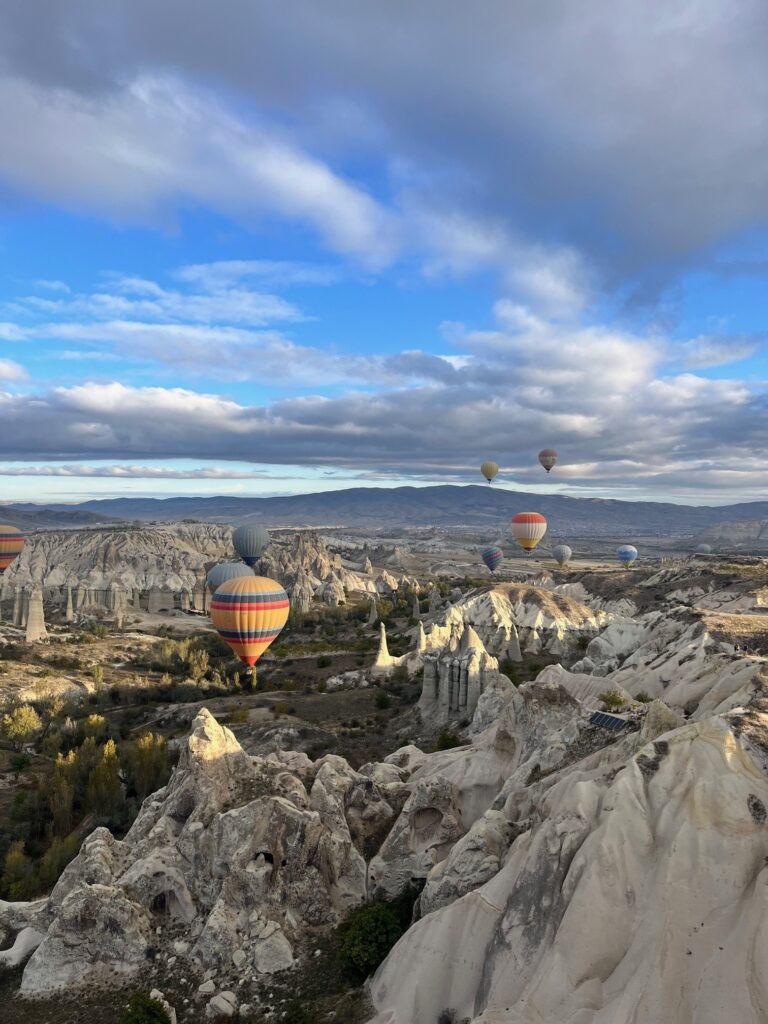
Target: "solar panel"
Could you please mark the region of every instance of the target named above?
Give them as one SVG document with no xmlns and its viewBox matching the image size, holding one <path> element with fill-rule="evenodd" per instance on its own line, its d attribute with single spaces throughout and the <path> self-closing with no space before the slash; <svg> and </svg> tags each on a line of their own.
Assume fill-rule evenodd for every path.
<svg viewBox="0 0 768 1024">
<path fill-rule="evenodd" d="M 618 731 L 626 727 L 628 723 L 626 720 L 617 716 L 598 711 L 594 711 L 590 717 L 590 723 L 606 729 L 610 731 Z"/>
</svg>

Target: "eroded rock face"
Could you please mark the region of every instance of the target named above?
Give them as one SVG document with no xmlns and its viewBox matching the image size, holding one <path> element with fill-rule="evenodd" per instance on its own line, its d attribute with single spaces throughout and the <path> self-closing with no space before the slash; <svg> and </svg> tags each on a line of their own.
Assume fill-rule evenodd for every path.
<svg viewBox="0 0 768 1024">
<path fill-rule="evenodd" d="M 388 1024 L 431 1024 L 447 1005 L 477 1024 L 531 1024 L 535 1021 L 651 1024 L 666 1021 L 712 1024 L 727 1019 L 756 1024 L 768 1013 L 768 978 L 756 965 L 763 945 L 768 894 L 765 860 L 768 795 L 768 714 L 749 710 L 686 725 L 642 747 L 618 775 L 615 763 L 564 773 L 529 807 L 530 826 L 513 844 L 500 871 L 480 887 L 417 922 L 398 943 L 373 980 L 372 995 Z M 457 846 L 424 892 L 436 899 L 460 860 Z"/>
<path fill-rule="evenodd" d="M 366 864 L 362 851 L 372 836 L 385 835 L 405 797 L 402 779 L 385 778 L 380 787 L 373 777 L 396 769 L 389 765 L 371 766 L 370 776 L 353 771 L 344 759 L 330 755 L 313 764 L 305 755 L 281 752 L 262 759 L 246 755 L 231 733 L 203 709 L 195 719 L 190 737 L 167 787 L 148 798 L 124 841 L 116 841 L 106 829 L 96 829 L 64 872 L 49 898 L 32 904 L 0 905 L 0 921 L 12 927 L 32 927 L 45 935 L 24 971 L 22 991 L 37 995 L 119 975 L 128 976 L 146 964 L 150 947 L 181 937 L 190 969 L 228 969 L 236 961 L 258 973 L 272 973 L 292 966 L 294 941 L 304 927 L 331 925 L 366 898 Z"/>
</svg>

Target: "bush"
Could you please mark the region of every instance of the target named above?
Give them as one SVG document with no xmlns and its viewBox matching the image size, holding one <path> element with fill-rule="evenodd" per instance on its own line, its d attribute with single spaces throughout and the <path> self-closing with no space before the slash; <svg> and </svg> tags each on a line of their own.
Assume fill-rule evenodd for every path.
<svg viewBox="0 0 768 1024">
<path fill-rule="evenodd" d="M 299 999 L 291 999 L 286 1005 L 281 1017 L 282 1024 L 315 1024 L 315 1018 L 313 1013 Z"/>
<path fill-rule="evenodd" d="M 231 724 L 243 725 L 248 723 L 249 719 L 250 710 L 248 706 L 243 706 L 237 708 L 231 712 L 228 718 L 228 723 Z"/>
<path fill-rule="evenodd" d="M 623 696 L 617 691 L 608 691 L 599 695 L 599 698 L 602 702 L 604 710 L 611 711 L 617 711 L 624 707 L 627 702 Z"/>
<path fill-rule="evenodd" d="M 159 1001 L 151 999 L 148 993 L 143 991 L 138 991 L 131 996 L 126 1010 L 120 1019 L 120 1024 L 170 1024 L 170 1018 L 164 1007 Z"/>
<path fill-rule="evenodd" d="M 340 949 L 343 960 L 354 972 L 363 977 L 367 977 L 379 966 L 402 933 L 403 929 L 396 912 L 390 905 L 383 903 L 376 903 L 354 910 L 343 926 Z"/>
<path fill-rule="evenodd" d="M 326 668 L 332 665 L 332 658 L 327 655 L 320 655 L 316 660 L 316 666 L 319 668 Z"/>
<path fill-rule="evenodd" d="M 450 749 L 461 745 L 461 740 L 456 734 L 447 730 L 443 730 L 437 738 L 436 747 L 436 751 L 440 751 Z"/>
<path fill-rule="evenodd" d="M 271 709 L 277 719 L 278 718 L 289 713 L 290 709 L 288 703 L 284 701 L 279 701 L 273 705 Z"/>
<path fill-rule="evenodd" d="M 650 695 L 643 691 L 641 691 L 636 695 L 635 700 L 640 703 L 650 703 L 653 699 Z"/>
<path fill-rule="evenodd" d="M 388 709 L 391 705 L 391 700 L 388 694 L 384 691 L 380 691 L 375 694 L 374 701 L 375 707 L 380 710 Z"/>
</svg>

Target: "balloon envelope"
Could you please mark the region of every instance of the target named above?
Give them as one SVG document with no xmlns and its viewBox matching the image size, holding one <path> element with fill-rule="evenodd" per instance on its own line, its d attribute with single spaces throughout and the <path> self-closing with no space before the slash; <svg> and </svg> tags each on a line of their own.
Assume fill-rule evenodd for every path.
<svg viewBox="0 0 768 1024">
<path fill-rule="evenodd" d="M 552 553 L 554 558 L 561 567 L 565 566 L 570 560 L 573 554 L 572 550 L 568 545 L 561 544 L 554 547 Z"/>
<path fill-rule="evenodd" d="M 548 473 L 553 468 L 557 461 L 558 455 L 554 449 L 548 448 L 540 450 L 538 457 L 540 463 Z"/>
<path fill-rule="evenodd" d="M 0 525 L 0 576 L 9 566 L 21 552 L 25 545 L 26 540 L 24 536 L 16 527 L 8 525 Z"/>
<path fill-rule="evenodd" d="M 533 512 L 517 513 L 512 519 L 511 526 L 513 536 L 519 545 L 527 552 L 532 551 L 545 535 L 547 528 L 547 522 L 543 515 Z"/>
<path fill-rule="evenodd" d="M 711 554 L 712 550 L 711 546 L 707 544 L 703 543 L 697 546 L 695 553 L 702 555 L 707 555 Z"/>
<path fill-rule="evenodd" d="M 237 553 L 247 565 L 253 567 L 270 542 L 270 536 L 267 530 L 261 526 L 240 526 L 233 532 L 233 544 Z"/>
<path fill-rule="evenodd" d="M 499 546 L 491 546 L 486 548 L 482 552 L 482 559 L 491 572 L 494 572 L 496 568 L 500 565 L 503 560 L 504 556 L 503 552 Z"/>
<path fill-rule="evenodd" d="M 214 591 L 225 582 L 232 579 L 245 576 L 253 577 L 253 572 L 249 567 L 238 562 L 227 562 L 220 563 L 212 567 L 207 574 L 206 578 L 209 588 Z"/>
<path fill-rule="evenodd" d="M 250 575 L 229 580 L 218 587 L 211 602 L 211 618 L 220 635 L 245 664 L 253 666 L 282 630 L 287 620 L 290 606 L 287 593 L 277 582 L 268 578 Z"/>
<path fill-rule="evenodd" d="M 617 557 L 623 564 L 630 565 L 638 558 L 638 551 L 633 545 L 623 545 L 617 549 Z"/>
<path fill-rule="evenodd" d="M 490 484 L 499 471 L 499 467 L 495 462 L 487 461 L 481 465 L 481 473 Z"/>
</svg>

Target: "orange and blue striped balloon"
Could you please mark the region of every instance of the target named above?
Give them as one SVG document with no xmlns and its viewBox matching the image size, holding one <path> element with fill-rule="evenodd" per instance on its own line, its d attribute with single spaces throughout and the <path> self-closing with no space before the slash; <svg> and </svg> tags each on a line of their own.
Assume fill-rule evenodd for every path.
<svg viewBox="0 0 768 1024">
<path fill-rule="evenodd" d="M 25 545 L 25 537 L 17 528 L 9 525 L 0 525 L 0 577 L 8 567 L 21 552 Z"/>
<path fill-rule="evenodd" d="M 265 577 L 249 575 L 227 580 L 216 589 L 211 604 L 211 618 L 219 634 L 245 664 L 253 666 L 279 634 L 287 621 L 290 607 L 288 595 L 278 582 Z"/>
</svg>

